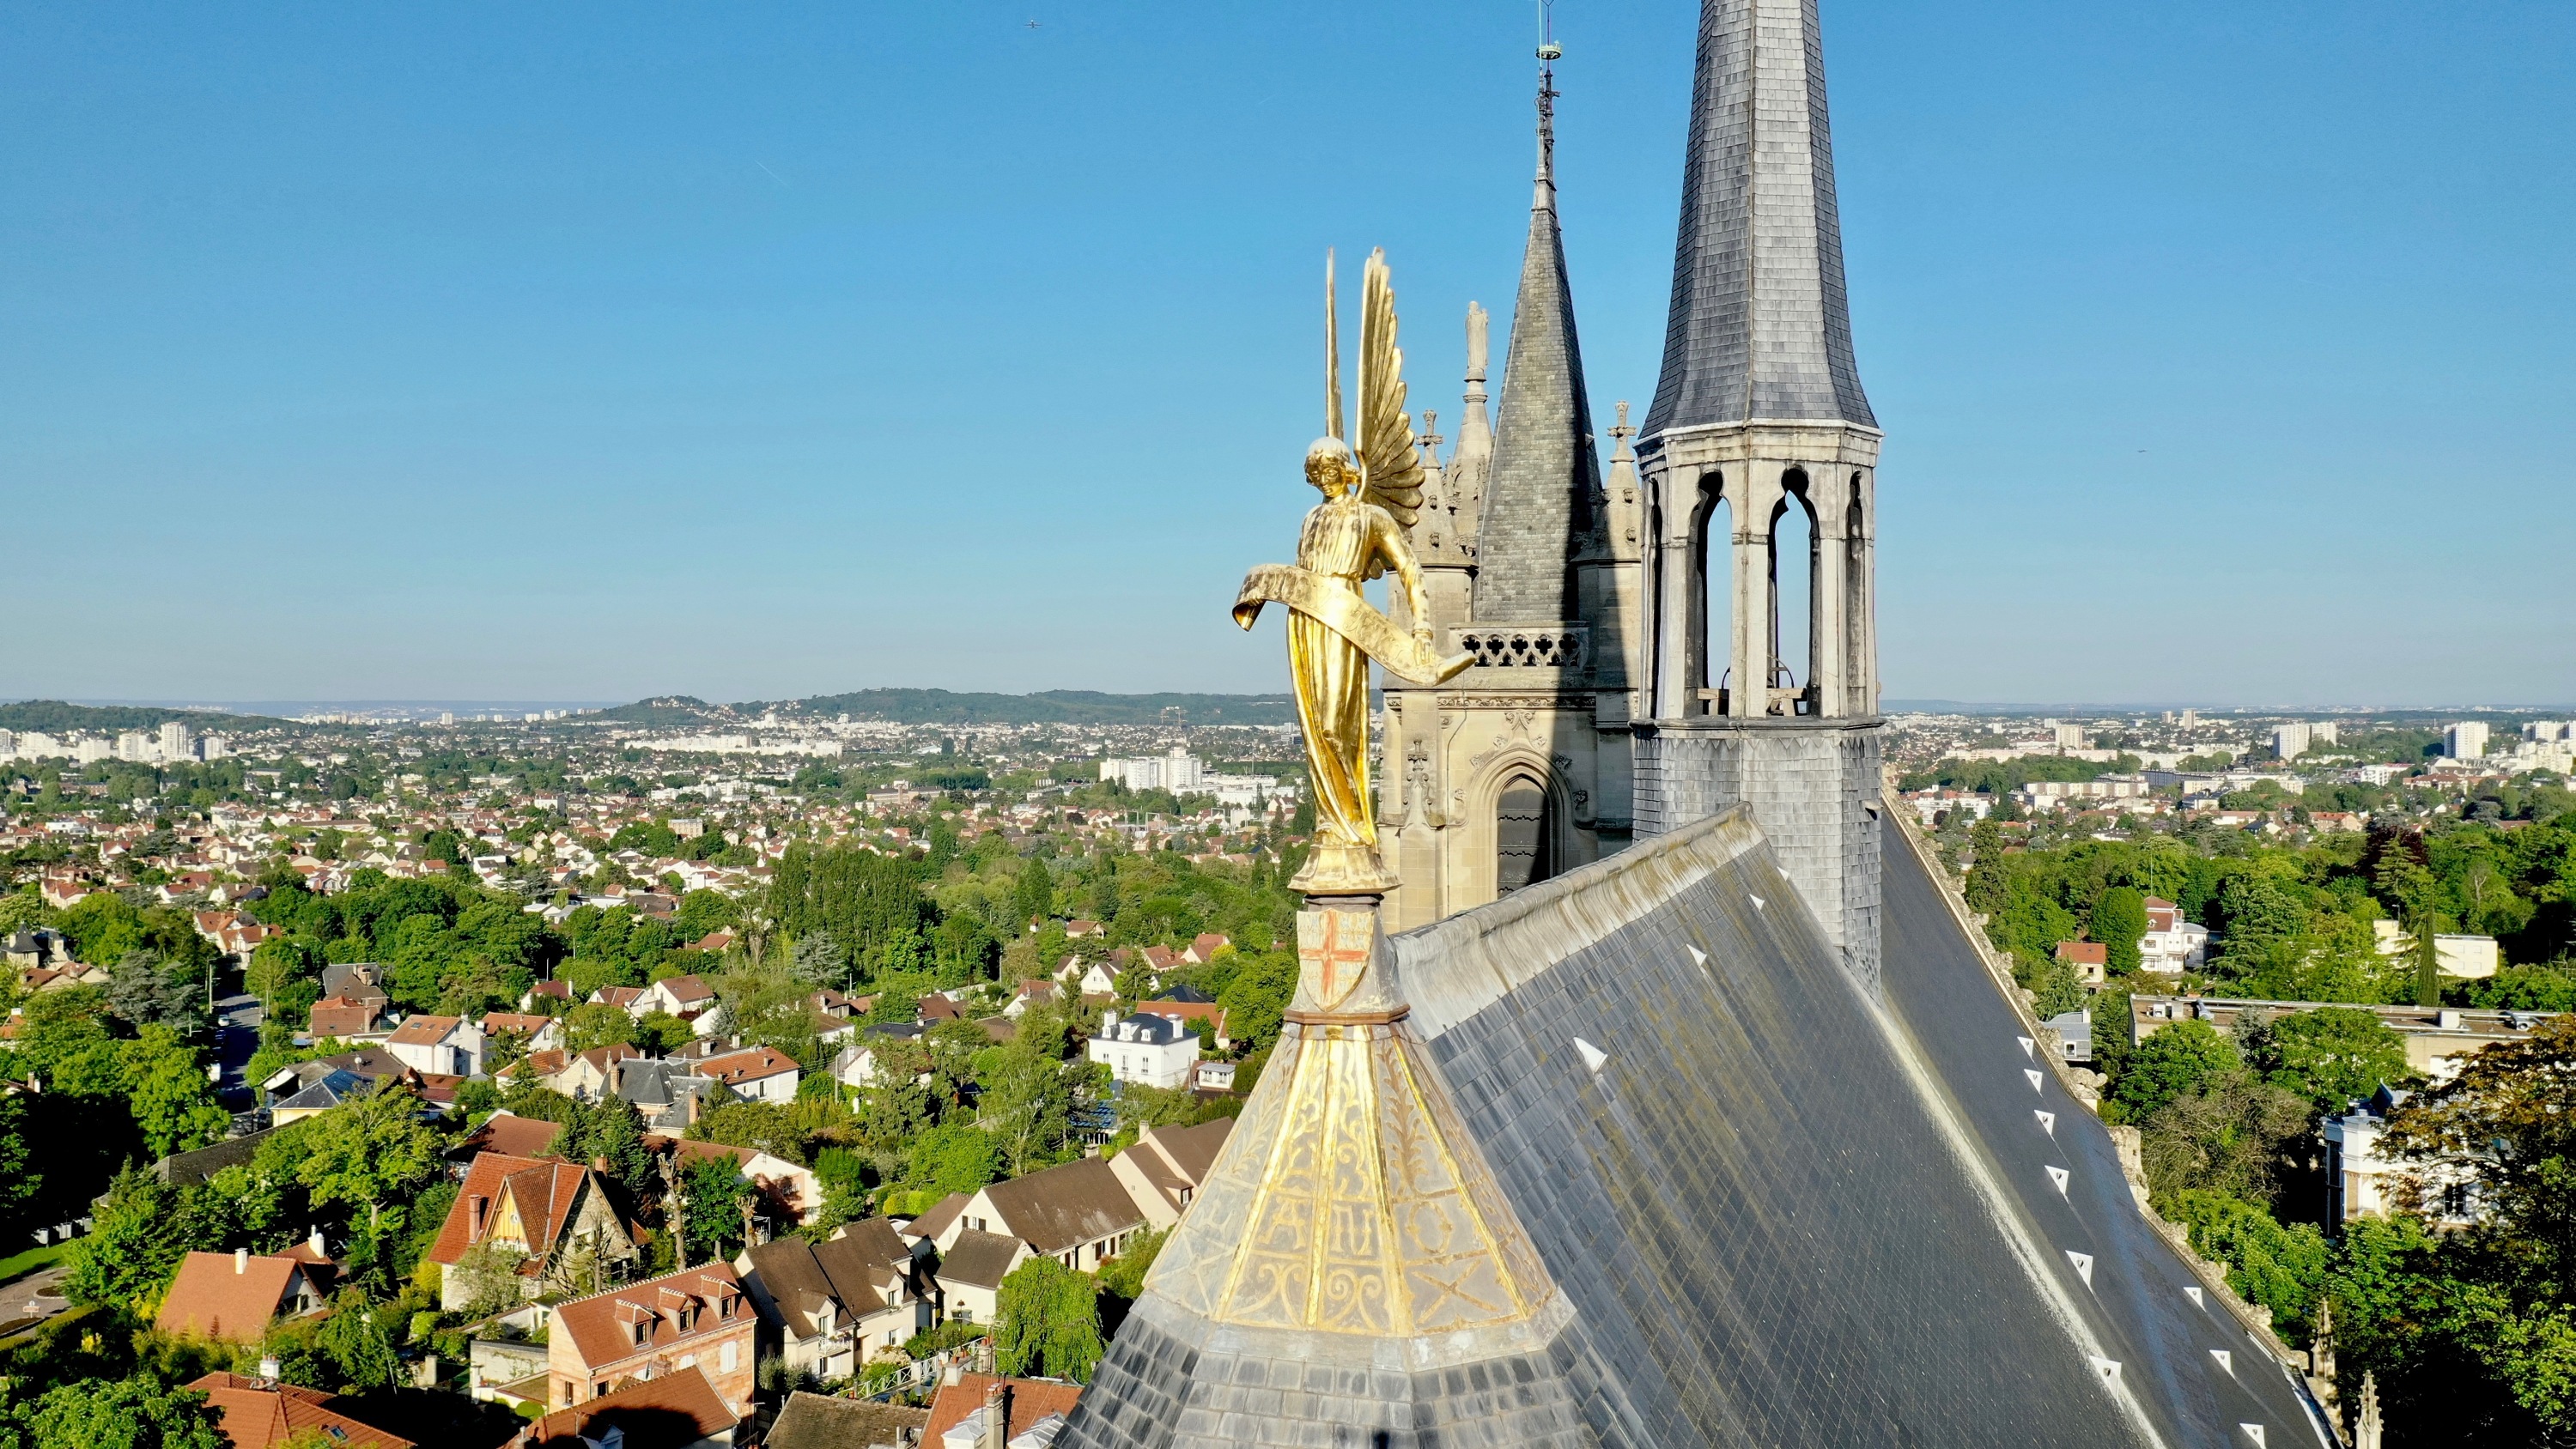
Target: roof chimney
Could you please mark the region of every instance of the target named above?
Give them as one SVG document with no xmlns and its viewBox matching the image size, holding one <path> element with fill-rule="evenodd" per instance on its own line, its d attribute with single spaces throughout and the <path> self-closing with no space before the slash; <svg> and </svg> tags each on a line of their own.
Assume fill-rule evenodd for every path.
<svg viewBox="0 0 2576 1449">
<path fill-rule="evenodd" d="M 235 1250 L 234 1259 L 234 1270 L 237 1275 L 246 1275 L 249 1256 L 246 1246 Z"/>
<path fill-rule="evenodd" d="M 309 1238 L 309 1246 L 312 1252 L 318 1257 L 328 1258 L 324 1235 L 322 1230 L 318 1225 L 312 1228 Z"/>
<path fill-rule="evenodd" d="M 1005 1449 L 1009 1439 L 1008 1424 L 1011 1387 L 1008 1379 L 996 1379 L 988 1385 L 984 1409 L 984 1421 L 977 1449 Z"/>
</svg>

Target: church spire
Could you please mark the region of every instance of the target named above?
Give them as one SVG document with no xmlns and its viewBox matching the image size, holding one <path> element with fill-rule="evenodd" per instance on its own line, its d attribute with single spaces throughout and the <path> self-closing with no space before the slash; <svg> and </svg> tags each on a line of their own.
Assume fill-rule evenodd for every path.
<svg viewBox="0 0 2576 1449">
<path fill-rule="evenodd" d="M 1703 0 L 1676 260 L 1662 370 L 1644 430 L 1649 438 L 1668 429 L 1765 419 L 1835 420 L 1876 427 L 1853 360 L 1816 0 Z"/>
<path fill-rule="evenodd" d="M 1600 484 L 1560 231 L 1553 174 L 1553 61 L 1562 54 L 1552 42 L 1541 45 L 1537 108 L 1538 162 L 1528 238 L 1508 347 L 1493 459 L 1484 494 L 1473 610 L 1476 620 L 1494 622 L 1557 622 L 1577 617 L 1571 566 L 1589 499 Z"/>
</svg>

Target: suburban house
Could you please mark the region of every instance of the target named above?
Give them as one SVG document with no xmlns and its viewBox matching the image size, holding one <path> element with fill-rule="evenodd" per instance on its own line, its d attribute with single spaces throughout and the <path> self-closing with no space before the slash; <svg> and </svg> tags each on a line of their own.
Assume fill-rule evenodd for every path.
<svg viewBox="0 0 2576 1449">
<path fill-rule="evenodd" d="M 1055 1441 L 1083 1391 L 1081 1385 L 964 1373 L 954 1383 L 944 1384 L 933 1399 L 921 1440 L 922 1449 L 989 1449 L 996 1444 L 1012 1449 L 1041 1449 Z"/>
<path fill-rule="evenodd" d="M 694 1031 L 701 1037 L 712 1035 L 718 1026 L 717 995 L 713 988 L 699 976 L 690 974 L 665 979 L 647 986 L 629 1010 L 639 1018 L 658 1010 L 692 1023 Z"/>
<path fill-rule="evenodd" d="M 2055 945 L 2055 959 L 2072 967 L 2079 984 L 2098 985 L 2105 981 L 2107 970 L 2107 946 L 2102 943 L 2086 941 L 2061 941 Z"/>
<path fill-rule="evenodd" d="M 379 962 L 327 964 L 322 970 L 321 987 L 323 997 L 375 1003 L 380 1010 L 389 1007 L 391 999 L 384 982 L 384 968 Z"/>
<path fill-rule="evenodd" d="M 888 1043 L 916 1044 L 924 1032 L 917 1023 L 876 1023 L 861 1031 L 856 1039 L 836 1053 L 829 1068 L 833 1076 L 844 1085 L 863 1088 L 877 1084 L 879 1055 Z"/>
<path fill-rule="evenodd" d="M 740 1097 L 783 1105 L 794 1102 L 801 1074 L 796 1061 L 771 1047 L 761 1046 L 709 1057 L 696 1063 L 698 1074 L 721 1083 Z"/>
<path fill-rule="evenodd" d="M 309 1010 L 307 1033 L 312 1040 L 334 1039 L 343 1042 L 382 1042 L 391 1030 L 382 1022 L 383 1002 L 331 996 L 316 1002 Z"/>
<path fill-rule="evenodd" d="M 484 1035 L 478 1026 L 462 1017 L 420 1013 L 404 1019 L 386 1039 L 385 1047 L 396 1059 L 422 1073 L 472 1078 L 483 1075 Z"/>
<path fill-rule="evenodd" d="M 2416 1162 L 2381 1153 L 2380 1146 L 2389 1115 L 2413 1094 L 2381 1085 L 2369 1100 L 2352 1103 L 2344 1113 L 2326 1116 L 2318 1133 L 2327 1150 L 2329 1224 L 2338 1224 L 2364 1216 L 2385 1216 L 2398 1211 L 2420 1212 L 2435 1226 L 2452 1229 L 2466 1228 L 2488 1215 L 2474 1163 L 2448 1157 Z"/>
<path fill-rule="evenodd" d="M 275 1320 L 319 1311 L 327 1297 L 315 1268 L 299 1256 L 250 1254 L 245 1248 L 230 1253 L 188 1252 L 157 1313 L 154 1326 L 165 1333 L 255 1344 L 264 1337 Z"/>
<path fill-rule="evenodd" d="M 541 1002 L 549 1014 L 560 1015 L 568 1011 L 575 1000 L 569 983 L 559 979 L 551 979 L 534 983 L 522 996 L 519 1007 L 524 1014 L 541 1011 Z"/>
<path fill-rule="evenodd" d="M 570 1054 L 552 1050 L 532 1052 L 524 1065 L 541 1086 L 586 1103 L 603 1096 L 616 1063 L 641 1057 L 644 1053 L 631 1045 L 617 1044 Z"/>
<path fill-rule="evenodd" d="M 1153 1228 L 1166 1228 L 1176 1221 L 1204 1184 L 1234 1124 L 1234 1118 L 1221 1117 L 1208 1122 L 1184 1127 L 1155 1127 L 1144 1130 L 1136 1143 L 1107 1161 Z"/>
<path fill-rule="evenodd" d="M 960 1227 L 953 1235 L 935 1270 L 945 1317 L 950 1321 L 985 1325 L 994 1322 L 1000 1286 L 1005 1277 L 1031 1256 L 1027 1245 L 1017 1238 Z"/>
<path fill-rule="evenodd" d="M 882 1217 L 845 1225 L 820 1244 L 790 1236 L 744 1250 L 733 1264 L 763 1319 L 764 1358 L 783 1357 L 788 1366 L 830 1380 L 853 1376 L 872 1358 L 892 1350 L 936 1321 L 938 1301 L 935 1280 L 919 1269 L 911 1250 Z"/>
<path fill-rule="evenodd" d="M 220 1431 L 235 1449 L 268 1449 L 291 1442 L 325 1442 L 339 1449 L 416 1449 L 413 1441 L 354 1419 L 332 1407 L 340 1396 L 299 1385 L 219 1371 L 203 1375 L 185 1386 L 202 1393 L 220 1416 Z"/>
<path fill-rule="evenodd" d="M 650 1013 L 638 1005 L 644 995 L 644 989 L 619 985 L 603 986 L 594 991 L 588 999 L 591 1004 L 605 1004 L 615 1006 L 639 1018 Z"/>
<path fill-rule="evenodd" d="M 729 1449 L 749 1409 L 729 1401 L 703 1367 L 692 1364 L 650 1377 L 631 1380 L 598 1397 L 545 1414 L 509 1442 L 508 1449 Z"/>
<path fill-rule="evenodd" d="M 517 1298 L 534 1298 L 545 1292 L 578 1291 L 588 1286 L 608 1262 L 632 1258 L 638 1251 L 596 1174 L 586 1167 L 556 1160 L 520 1158 L 487 1151 L 473 1161 L 427 1258 L 442 1265 L 441 1304 L 458 1312 L 493 1289 L 487 1274 L 504 1266 L 518 1279 Z M 472 1252 L 487 1246 L 488 1271 L 458 1270 Z"/>
<path fill-rule="evenodd" d="M 1016 1021 L 1034 1005 L 1052 1004 L 1063 1000 L 1063 992 L 1058 983 L 1049 980 L 1031 979 L 1020 982 L 1012 1000 L 1005 1007 L 1002 1014 L 1006 1019 Z"/>
<path fill-rule="evenodd" d="M 2142 970 L 2174 974 L 2203 968 L 2211 933 L 2207 927 L 2184 920 L 2176 903 L 2149 896 L 2145 902 L 2149 929 L 2139 942 Z"/>
<path fill-rule="evenodd" d="M 731 1265 L 709 1263 L 559 1304 L 549 1331 L 548 1358 L 549 1400 L 554 1408 L 568 1408 L 603 1398 L 627 1379 L 650 1380 L 696 1368 L 709 1380 L 727 1410 L 741 1416 L 752 1412 L 758 1317 Z"/>
<path fill-rule="evenodd" d="M 1192 965 L 1204 965 L 1213 960 L 1218 951 L 1231 947 L 1230 937 L 1222 933 L 1203 933 L 1196 936 L 1190 945 L 1181 953 L 1184 960 Z"/>
<path fill-rule="evenodd" d="M 486 1038 L 506 1034 L 523 1038 L 527 1050 L 534 1051 L 557 1048 L 562 1044 L 563 1030 L 560 1019 L 552 1016 L 524 1013 L 495 1011 L 486 1014 L 479 1025 Z"/>
<path fill-rule="evenodd" d="M 1149 1220 L 1108 1163 L 1088 1157 L 1019 1178 L 989 1184 L 975 1192 L 955 1220 L 964 1229 L 1006 1235 L 1026 1244 L 1031 1255 L 1051 1257 L 1076 1270 L 1089 1271 L 1124 1248 L 1136 1234 L 1149 1228 Z"/>
<path fill-rule="evenodd" d="M 1107 1065 L 1115 1079 L 1168 1090 L 1187 1087 L 1200 1052 L 1200 1038 L 1175 1018 L 1139 1012 L 1120 1021 L 1114 1011 L 1104 1013 L 1101 1031 L 1088 1042 L 1087 1053 L 1090 1061 Z"/>
<path fill-rule="evenodd" d="M 725 1101 L 728 1095 L 719 1084 L 698 1074 L 691 1063 L 664 1059 L 630 1057 L 612 1063 L 598 1096 L 619 1096 L 636 1107 L 648 1128 L 675 1133 L 696 1120 L 706 1107 Z"/>
</svg>

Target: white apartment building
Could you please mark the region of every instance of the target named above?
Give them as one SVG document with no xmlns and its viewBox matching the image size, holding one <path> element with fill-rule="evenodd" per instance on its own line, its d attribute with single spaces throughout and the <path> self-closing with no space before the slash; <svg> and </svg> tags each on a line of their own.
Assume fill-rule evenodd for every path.
<svg viewBox="0 0 2576 1449">
<path fill-rule="evenodd" d="M 1206 792 L 1212 777 L 1199 759 L 1182 746 L 1176 746 L 1162 757 L 1106 758 L 1100 764 L 1100 780 L 1120 784 L 1131 790 L 1163 789 L 1176 794 Z"/>
<path fill-rule="evenodd" d="M 2342 1223 L 2366 1215 L 2383 1216 L 2402 1209 L 2419 1209 L 2440 1227 L 2466 1228 L 2486 1215 L 2472 1162 L 2447 1158 L 2416 1162 L 2384 1155 L 2379 1149 L 2389 1114 L 2412 1094 L 2382 1085 L 2369 1101 L 2353 1103 L 2346 1113 L 2325 1118 L 2319 1131 L 2329 1159 L 2329 1222 Z"/>
<path fill-rule="evenodd" d="M 2295 722 L 2276 726 L 2273 731 L 2272 748 L 2276 757 L 2283 760 L 2292 760 L 2316 745 L 2338 743 L 2339 725 L 2333 722 Z"/>
<path fill-rule="evenodd" d="M 2490 730 L 2486 723 L 2475 721 L 2465 721 L 2448 726 L 2444 731 L 2443 754 L 2453 758 L 2472 758 L 2484 755 L 2488 746 Z"/>
</svg>

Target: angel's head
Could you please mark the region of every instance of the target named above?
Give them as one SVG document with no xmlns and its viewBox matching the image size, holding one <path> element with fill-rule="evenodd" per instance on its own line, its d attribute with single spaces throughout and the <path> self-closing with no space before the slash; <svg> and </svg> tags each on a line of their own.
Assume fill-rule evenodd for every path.
<svg viewBox="0 0 2576 1449">
<path fill-rule="evenodd" d="M 1330 499 L 1339 499 L 1357 483 L 1356 469 L 1350 449 L 1339 439 L 1327 436 L 1318 439 L 1311 445 L 1306 456 L 1305 471 L 1307 479 Z"/>
</svg>

